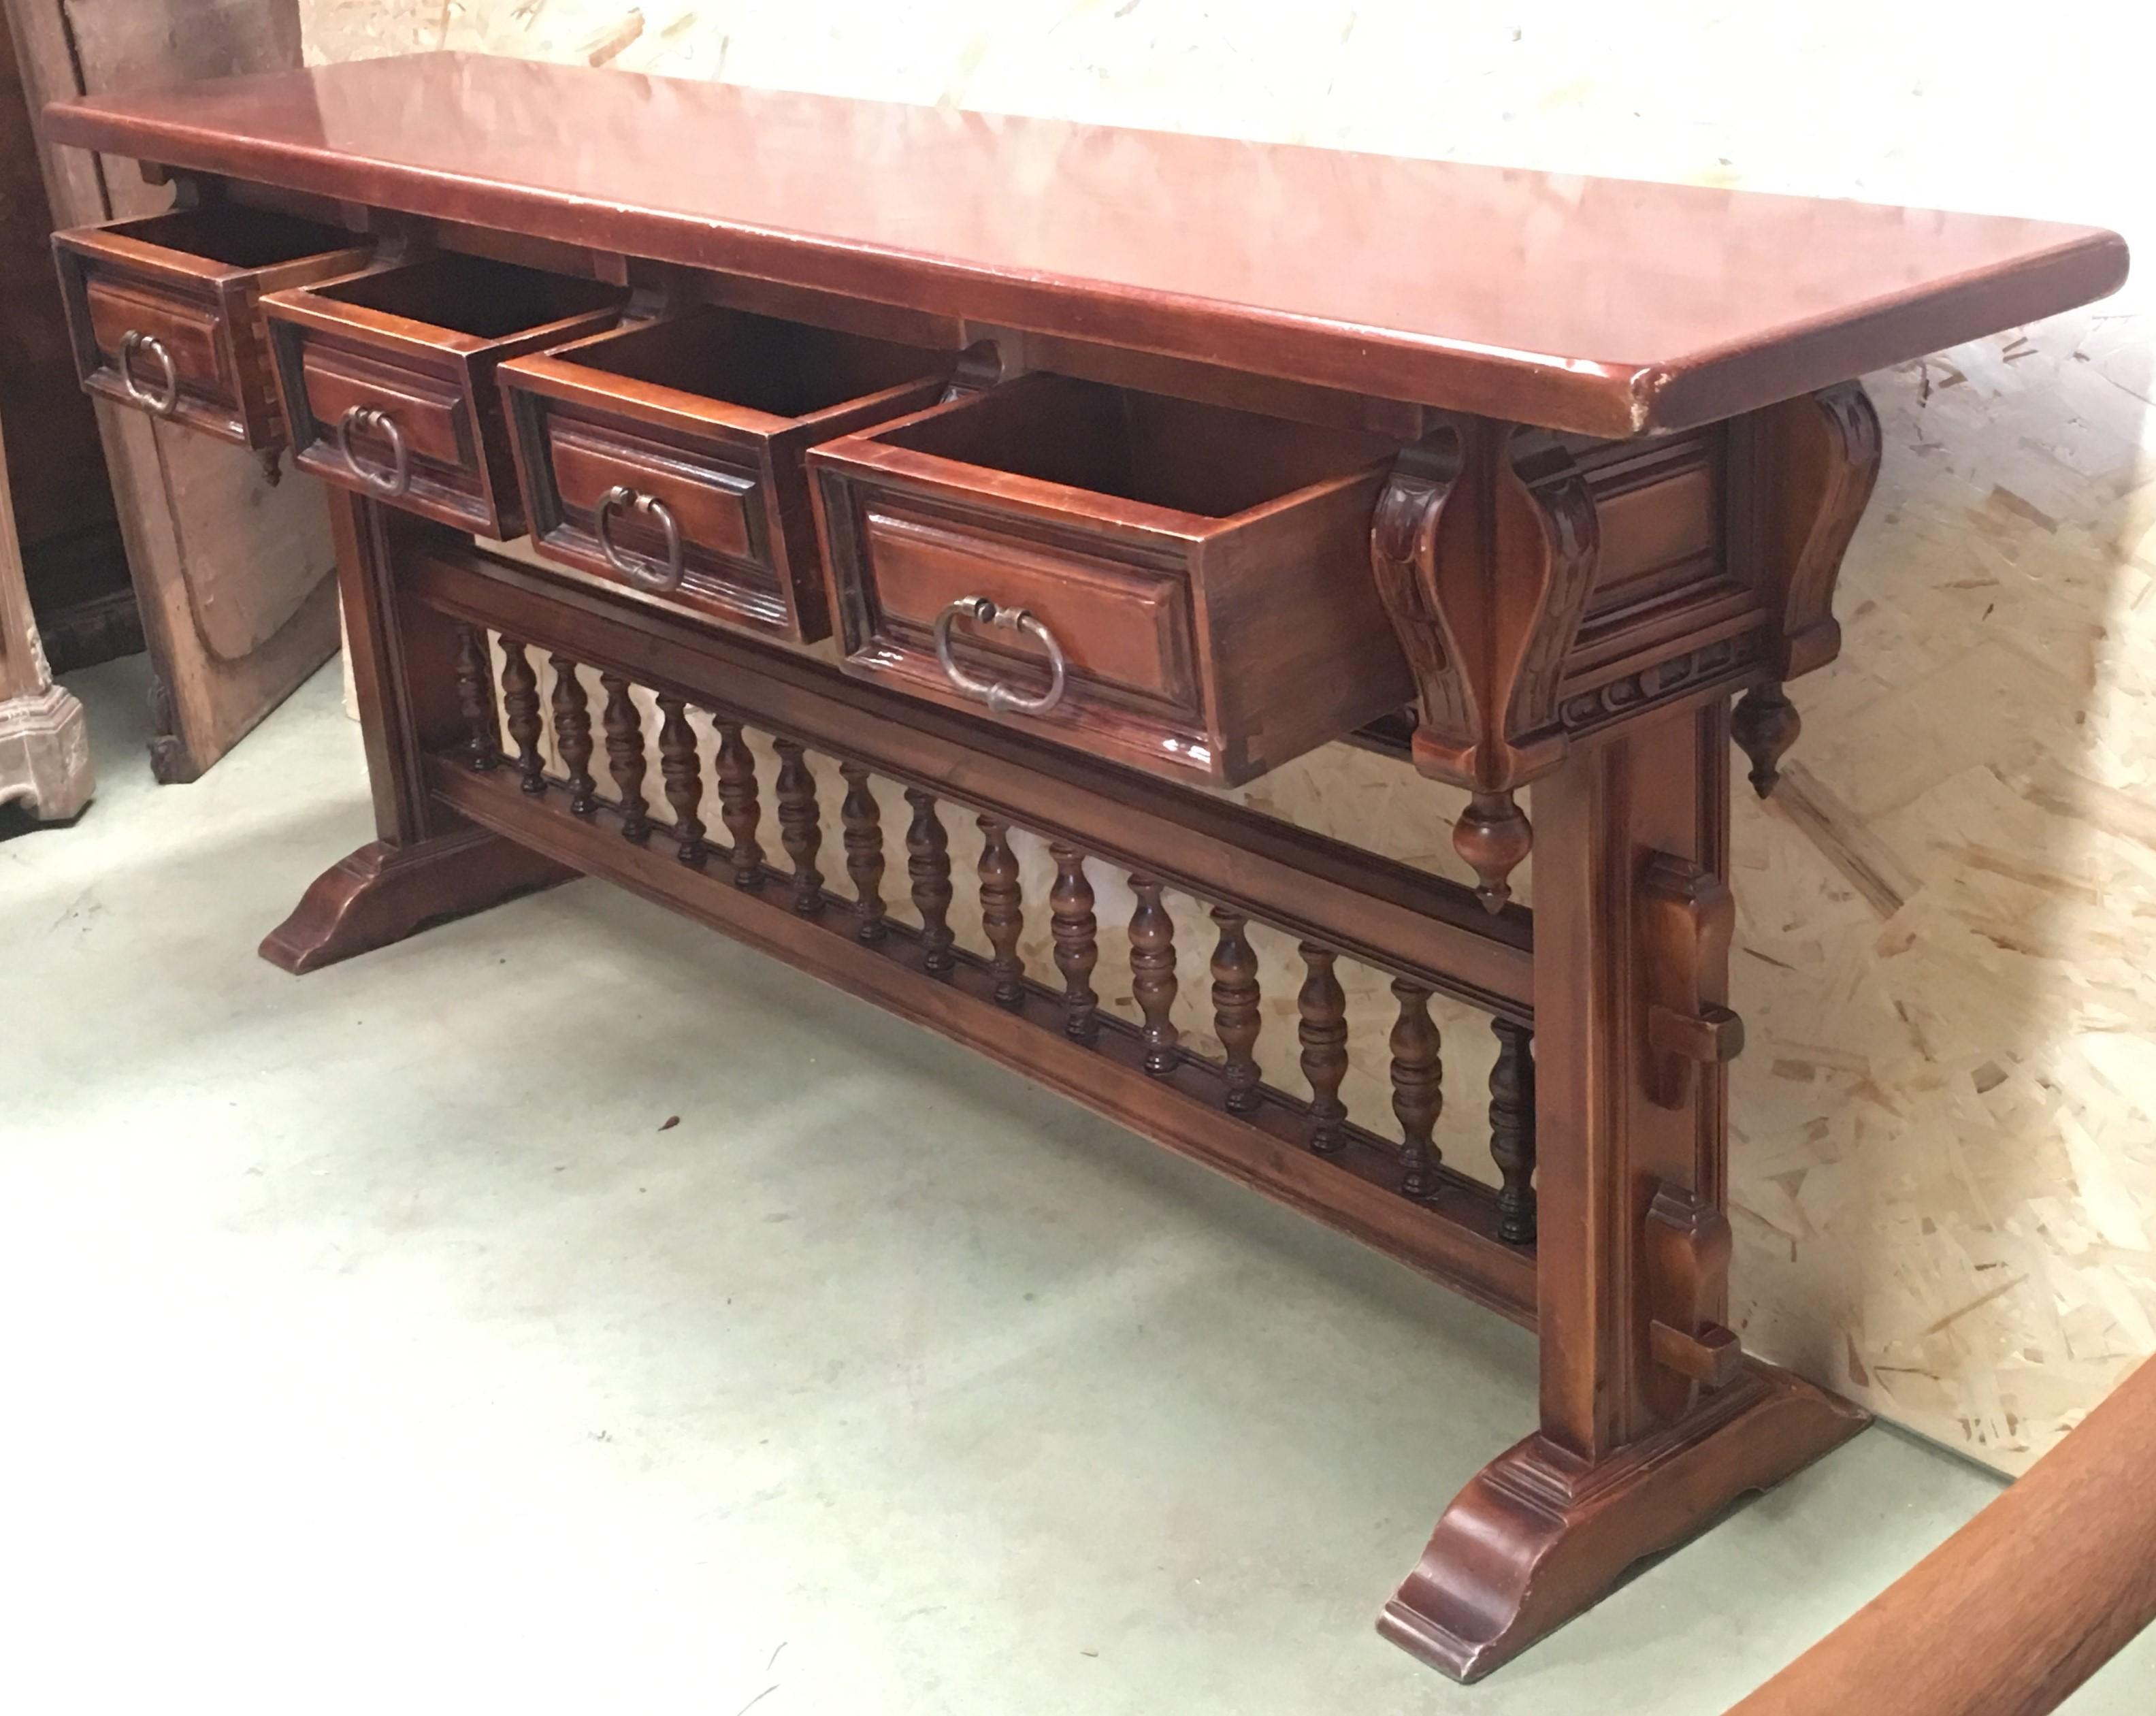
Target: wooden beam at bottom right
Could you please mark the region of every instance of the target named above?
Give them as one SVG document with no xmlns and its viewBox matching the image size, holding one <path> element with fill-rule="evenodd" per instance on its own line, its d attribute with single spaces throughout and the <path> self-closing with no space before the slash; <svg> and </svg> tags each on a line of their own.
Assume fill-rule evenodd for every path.
<svg viewBox="0 0 2156 1716">
<path fill-rule="evenodd" d="M 1727 1716 L 1819 1716 L 1819 1712 L 1891 1710 L 1897 1716 L 2038 1716 L 2052 1710 L 2156 1617 L 2156 1486 L 2148 1477 L 2156 1444 L 2156 1361 L 2144 1364 L 2060 1445 L 1932 1554 L 1782 1672 L 1732 1708 Z"/>
</svg>

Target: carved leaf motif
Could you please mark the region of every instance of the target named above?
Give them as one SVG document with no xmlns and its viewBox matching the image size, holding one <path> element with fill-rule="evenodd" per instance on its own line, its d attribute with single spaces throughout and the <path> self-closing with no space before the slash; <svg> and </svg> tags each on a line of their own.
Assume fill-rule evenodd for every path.
<svg viewBox="0 0 2156 1716">
<path fill-rule="evenodd" d="M 1378 590 L 1415 676 L 1424 716 L 1417 736 L 1417 759 L 1428 771 L 1487 792 L 1504 791 L 1543 770 L 1563 750 L 1556 693 L 1592 583 L 1599 536 L 1592 494 L 1568 451 L 1544 439 L 1522 454 L 1515 426 L 1476 421 L 1455 428 L 1402 454 L 1373 517 L 1372 561 Z"/>
<path fill-rule="evenodd" d="M 1507 742 L 1542 734 L 1558 724 L 1557 694 L 1565 660 L 1575 640 L 1593 578 L 1600 539 L 1593 495 L 1568 455 L 1563 455 L 1560 475 L 1543 477 L 1531 486 L 1510 458 L 1503 460 L 1499 480 L 1526 504 L 1519 509 L 1522 524 L 1532 532 L 1533 550 L 1527 558 L 1540 571 L 1541 597 L 1518 635 L 1518 665 L 1509 701 Z"/>
<path fill-rule="evenodd" d="M 1475 725 L 1472 688 L 1454 668 L 1457 657 L 1437 588 L 1438 539 L 1445 511 L 1465 466 L 1460 436 L 1449 430 L 1441 437 L 1403 452 L 1380 497 L 1373 517 L 1371 548 L 1374 579 L 1416 683 L 1421 709 L 1420 730 L 1441 732 L 1464 743 L 1471 741 Z"/>
</svg>

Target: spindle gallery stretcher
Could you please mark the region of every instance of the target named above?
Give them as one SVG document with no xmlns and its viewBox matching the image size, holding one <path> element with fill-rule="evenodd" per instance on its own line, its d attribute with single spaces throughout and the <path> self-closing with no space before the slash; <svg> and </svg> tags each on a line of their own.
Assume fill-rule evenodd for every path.
<svg viewBox="0 0 2156 1716">
<path fill-rule="evenodd" d="M 172 213 L 55 238 L 83 378 L 92 391 L 314 474 L 328 483 L 379 839 L 326 871 L 262 952 L 300 973 L 578 872 L 605 876 L 950 1035 L 1362 1240 L 1539 1333 L 1541 1423 L 1467 1485 L 1379 1621 L 1385 1636 L 1461 1679 L 1482 1674 L 1599 1598 L 1627 1568 L 1851 1435 L 1859 1413 L 1742 1351 L 1727 1316 L 1726 1067 L 1742 1040 L 1726 999 L 1732 732 L 1764 792 L 1799 725 L 1783 686 L 1838 653 L 1830 593 L 1881 456 L 1861 373 L 2097 298 L 2123 280 L 2125 248 L 2109 233 L 2024 221 L 1553 176 L 842 100 L 454 55 L 427 54 L 56 105 L 44 116 L 53 141 L 132 158 L 177 188 Z M 1473 891 L 1204 794 L 1354 735 L 1471 794 L 1455 833 Z M 1438 993 L 1492 1017 L 1491 1190 L 1438 1159 Z M 1343 961 L 1391 979 L 1390 1117 L 1348 1115 Z M 1178 1040 L 1171 1008 L 1189 972 L 1161 897 L 1170 888 L 1210 906 L 1214 1058 Z M 1256 923 L 1300 943 L 1296 1077 L 1260 1037 Z M 1101 1007 L 1094 876 L 1128 876 L 1133 1025 Z M 1025 967 L 1017 829 L 1050 843 L 1054 973 Z M 983 958 L 954 943 L 948 818 L 978 819 Z M 1507 880 L 1533 842 L 1536 907 L 1512 903 Z M 875 779 L 904 786 L 909 826 L 883 826 Z M 528 534 L 542 568 L 479 547 Z M 750 732 L 775 740 L 776 778 L 762 780 Z"/>
</svg>

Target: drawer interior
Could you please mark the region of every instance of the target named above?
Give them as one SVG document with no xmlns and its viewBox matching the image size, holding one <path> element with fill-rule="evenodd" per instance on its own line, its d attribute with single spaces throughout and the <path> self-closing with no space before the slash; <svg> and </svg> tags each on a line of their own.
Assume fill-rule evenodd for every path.
<svg viewBox="0 0 2156 1716">
<path fill-rule="evenodd" d="M 1057 375 L 1037 373 L 951 408 L 911 420 L 876 434 L 878 441 L 952 461 L 1206 518 L 1224 519 L 1254 510 L 1314 484 L 1355 473 L 1397 451 L 1396 443 L 1384 435 L 1300 424 L 1227 408 Z"/>
<path fill-rule="evenodd" d="M 230 203 L 216 203 L 146 218 L 105 229 L 132 239 L 239 270 L 262 270 L 325 253 L 350 249 L 364 244 L 366 239 L 346 230 L 283 213 Z"/>
<path fill-rule="evenodd" d="M 443 252 L 372 274 L 357 275 L 309 289 L 310 298 L 373 311 L 480 341 L 499 339 L 552 322 L 608 307 L 621 300 L 621 290 L 602 281 L 560 275 L 463 253 Z"/>
<path fill-rule="evenodd" d="M 948 372 L 954 357 L 911 346 L 719 306 L 702 306 L 678 317 L 641 324 L 583 342 L 562 357 L 582 368 L 785 419 L 807 419 L 860 398 Z"/>
</svg>

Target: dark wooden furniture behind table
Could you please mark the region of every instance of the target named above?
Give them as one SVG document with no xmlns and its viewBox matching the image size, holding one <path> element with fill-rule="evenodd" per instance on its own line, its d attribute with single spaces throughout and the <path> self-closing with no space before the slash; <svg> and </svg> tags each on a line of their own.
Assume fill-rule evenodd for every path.
<svg viewBox="0 0 2156 1716">
<path fill-rule="evenodd" d="M 142 634 L 93 408 L 78 390 L 60 295 L 44 254 L 53 222 L 35 144 L 35 112 L 28 102 L 12 33 L 0 15 L 0 423 L 7 426 L 14 520 L 29 597 L 52 670 L 61 673 L 141 650 Z"/>
<path fill-rule="evenodd" d="M 1880 431 L 1856 375 L 2099 297 L 2123 279 L 2124 247 L 2110 234 L 2039 223 L 1577 178 L 907 108 L 456 56 L 419 56 L 53 106 L 54 140 L 140 158 L 229 232 L 340 229 L 317 244 L 219 250 L 214 308 L 188 310 L 228 378 L 275 370 L 299 465 L 330 482 L 380 839 L 326 872 L 263 952 L 302 972 L 578 871 L 606 876 L 948 1034 L 1378 1247 L 1540 1333 L 1542 1421 L 1455 1499 L 1379 1623 L 1388 1637 L 1463 1679 L 1485 1672 L 1598 1598 L 1626 1569 L 1850 1436 L 1861 1415 L 1799 1379 L 1746 1357 L 1727 1323 L 1726 1070 L 1743 1034 L 1726 1001 L 1732 728 L 1763 792 L 1798 725 L 1783 686 L 1836 655 L 1831 589 L 1876 472 Z M 1413 706 L 1414 763 L 1471 794 L 1455 841 L 1481 881 L 1471 891 L 1232 807 L 1194 786 L 1238 781 Z M 1426 1004 L 1440 990 L 1489 1012 L 1501 1046 L 1489 1097 L 1496 1191 L 1437 1159 L 1441 1049 Z M 1392 1116 L 1347 1113 L 1342 962 L 1390 977 Z M 1128 872 L 1136 1028 L 1098 1007 L 1094 876 Z M 1306 962 L 1295 1044 L 1264 1035 L 1250 922 L 1292 933 Z M 953 947 L 947 817 L 978 817 L 986 958 Z M 60 240 L 75 292 L 157 275 L 141 230 Z M 1209 982 L 1221 1061 L 1179 1044 L 1170 1009 L 1179 984 Z M 1045 902 L 1024 898 L 1008 830 L 1045 835 L 1060 872 Z M 1163 889 L 1210 903 L 1217 943 L 1178 950 Z M 1047 910 L 1056 970 L 1027 970 L 1019 950 L 1024 913 Z M 470 537 L 528 529 L 550 572 L 490 555 Z M 201 307 L 205 271 L 181 233 L 165 273 Z M 873 775 L 906 785 L 911 825 L 880 826 Z M 637 685 L 658 693 L 660 768 L 647 777 Z M 743 730 L 775 735 L 781 768 L 761 781 Z M 1534 842 L 1532 915 L 1507 883 Z M 78 305 L 86 347 L 110 357 L 94 302 Z M 925 927 L 893 922 L 883 902 L 903 886 Z M 843 758 L 839 784 L 816 779 L 809 749 Z M 208 398 L 175 349 L 182 397 Z"/>
<path fill-rule="evenodd" d="M 38 268 L 52 309 L 51 357 L 61 378 L 89 367 L 90 408 L 99 477 L 74 485 L 78 496 L 106 475 L 126 564 L 110 568 L 132 584 L 134 628 L 150 655 L 151 765 L 161 783 L 196 779 L 337 650 L 338 609 L 329 510 L 316 484 L 288 482 L 273 385 L 230 331 L 251 314 L 241 274 L 257 254 L 223 254 L 209 213 L 198 243 L 160 246 L 157 235 L 196 218 L 185 209 L 167 217 L 176 189 L 90 152 L 49 145 L 11 160 L 41 165 L 53 218 L 72 229 L 100 223 L 116 265 L 66 321 L 38 227 L 22 256 Z M 298 66 L 301 50 L 299 0 L 0 0 L 29 102 L 22 128 L 27 143 L 33 115 L 56 97 L 114 95 L 198 79 Z M 10 426 L 18 478 L 41 459 L 40 441 Z M 159 349 L 176 364 L 169 388 Z M 73 539 L 74 549 L 96 547 L 95 537 Z M 195 185 L 176 188 L 184 206 Z M 131 233 L 144 241 L 126 256 Z"/>
</svg>

